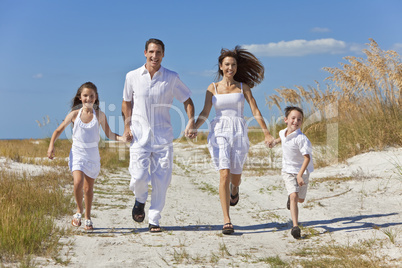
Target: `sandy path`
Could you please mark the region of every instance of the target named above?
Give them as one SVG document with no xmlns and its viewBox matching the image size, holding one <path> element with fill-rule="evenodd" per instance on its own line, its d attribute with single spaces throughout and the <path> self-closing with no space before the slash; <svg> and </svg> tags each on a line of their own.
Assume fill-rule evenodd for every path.
<svg viewBox="0 0 402 268">
<path fill-rule="evenodd" d="M 340 245 L 352 244 L 369 239 L 376 239 L 382 241 L 382 245 L 376 251 L 376 255 L 384 257 L 394 265 L 402 265 L 402 180 L 394 174 L 395 167 L 386 158 L 395 156 L 402 164 L 402 148 L 380 153 L 370 153 L 352 158 L 348 163 L 316 170 L 313 174 L 307 198 L 310 201 L 300 206 L 300 220 L 304 228 L 302 234 L 317 233 L 297 241 L 290 236 L 290 212 L 285 208 L 286 194 L 280 175 L 274 172 L 266 172 L 262 177 L 249 172 L 245 172 L 240 191 L 240 203 L 230 211 L 236 233 L 227 237 L 221 234 L 222 223 L 222 214 L 217 193 L 218 181 L 218 173 L 212 168 L 199 163 L 206 156 L 202 148 L 189 148 L 179 143 L 175 147 L 175 165 L 172 183 L 168 191 L 167 203 L 163 212 L 161 222 L 164 232 L 157 234 L 148 233 L 147 218 L 140 224 L 132 221 L 131 214 L 134 197 L 128 189 L 129 175 L 125 169 L 113 174 L 109 173 L 98 178 L 95 189 L 95 202 L 93 208 L 94 233 L 85 233 L 82 228 L 75 230 L 73 235 L 62 239 L 65 244 L 60 252 L 60 259 L 68 262 L 68 267 L 164 267 L 168 266 L 181 267 L 268 267 L 267 258 L 278 256 L 282 260 L 290 262 L 298 258 L 289 254 L 298 248 L 325 245 L 331 241 Z M 318 182 L 318 178 L 338 175 L 342 177 L 353 176 L 358 178 L 353 180 Z M 385 228 L 390 228 L 399 234 L 393 244 L 382 231 Z M 62 266 L 51 259 L 36 259 L 38 266 Z M 59 222 L 68 226 L 69 217 Z"/>
</svg>

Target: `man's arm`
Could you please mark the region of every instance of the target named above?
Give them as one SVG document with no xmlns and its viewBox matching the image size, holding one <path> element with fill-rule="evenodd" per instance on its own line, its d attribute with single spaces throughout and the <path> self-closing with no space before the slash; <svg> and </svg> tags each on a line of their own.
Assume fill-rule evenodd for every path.
<svg viewBox="0 0 402 268">
<path fill-rule="evenodd" d="M 123 100 L 122 105 L 122 112 L 124 123 L 124 132 L 122 136 L 125 142 L 130 141 L 133 137 L 133 136 L 130 130 L 131 123 L 132 109 L 132 105 L 131 101 L 128 102 Z"/>
<path fill-rule="evenodd" d="M 184 103 L 184 108 L 186 112 L 189 119 L 189 121 L 186 127 L 185 132 L 185 136 L 186 136 L 192 139 L 193 137 L 194 139 L 197 135 L 197 130 L 195 129 L 194 120 L 194 106 L 193 102 L 191 98 L 188 98 Z"/>
</svg>

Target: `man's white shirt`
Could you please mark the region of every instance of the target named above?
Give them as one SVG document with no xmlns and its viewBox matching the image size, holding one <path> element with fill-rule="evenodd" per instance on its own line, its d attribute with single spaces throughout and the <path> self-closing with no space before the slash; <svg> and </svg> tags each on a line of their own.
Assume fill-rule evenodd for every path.
<svg viewBox="0 0 402 268">
<path fill-rule="evenodd" d="M 131 128 L 134 138 L 134 142 L 142 143 L 146 143 L 153 139 L 152 143 L 156 145 L 161 145 L 173 142 L 173 131 L 169 112 L 174 98 L 183 103 L 191 96 L 191 91 L 180 79 L 177 73 L 167 69 L 162 66 L 154 75 L 152 79 L 144 64 L 142 67 L 127 73 L 123 94 L 123 100 L 132 103 L 132 109 Z M 182 127 L 184 131 L 185 126 L 184 121 Z"/>
</svg>

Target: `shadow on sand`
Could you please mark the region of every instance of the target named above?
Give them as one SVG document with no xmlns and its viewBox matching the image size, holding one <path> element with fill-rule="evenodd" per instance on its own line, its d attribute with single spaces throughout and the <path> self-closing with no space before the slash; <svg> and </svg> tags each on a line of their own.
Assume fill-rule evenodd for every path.
<svg viewBox="0 0 402 268">
<path fill-rule="evenodd" d="M 304 227 L 319 228 L 323 228 L 328 232 L 347 231 L 349 232 L 374 228 L 372 227 L 384 228 L 392 226 L 402 225 L 402 222 L 392 222 L 380 224 L 371 222 L 369 219 L 373 219 L 398 215 L 400 213 L 390 213 L 386 214 L 382 214 L 362 215 L 356 216 L 335 218 L 333 219 L 302 222 L 301 223 Z M 236 232 L 232 235 L 237 236 L 250 233 L 267 233 L 282 230 L 286 230 L 292 227 L 287 223 L 270 222 L 265 224 L 248 225 L 242 226 L 238 225 L 234 225 Z M 163 232 L 188 231 L 194 232 L 195 231 L 199 232 L 222 231 L 222 225 L 188 225 L 186 226 L 162 226 Z M 149 232 L 148 227 L 140 228 L 130 227 L 132 228 L 96 228 L 90 233 L 95 234 L 128 234 Z M 146 226 L 145 223 L 142 224 Z"/>
</svg>

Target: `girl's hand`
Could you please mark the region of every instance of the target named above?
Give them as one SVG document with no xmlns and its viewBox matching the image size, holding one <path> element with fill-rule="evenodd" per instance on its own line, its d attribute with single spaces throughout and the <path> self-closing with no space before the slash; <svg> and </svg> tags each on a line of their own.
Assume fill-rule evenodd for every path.
<svg viewBox="0 0 402 268">
<path fill-rule="evenodd" d="M 47 155 L 49 159 L 53 159 L 55 157 L 54 148 L 55 147 L 49 147 L 47 154 Z"/>
</svg>

